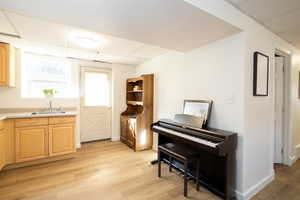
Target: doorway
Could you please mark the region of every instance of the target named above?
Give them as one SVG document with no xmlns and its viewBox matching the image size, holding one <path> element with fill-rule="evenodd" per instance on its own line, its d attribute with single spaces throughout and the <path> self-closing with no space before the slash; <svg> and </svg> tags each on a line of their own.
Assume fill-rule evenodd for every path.
<svg viewBox="0 0 300 200">
<path fill-rule="evenodd" d="M 87 68 L 81 67 L 81 87 L 80 110 L 81 117 L 80 121 L 81 137 L 81 142 L 87 142 L 106 139 L 111 139 L 111 72 L 104 70 L 92 68 Z"/>
<path fill-rule="evenodd" d="M 284 125 L 285 125 L 284 121 L 285 104 L 285 100 L 284 96 L 285 92 L 285 57 L 278 54 L 275 54 L 275 131 L 274 152 L 274 163 L 283 163 L 284 141 L 285 130 Z"/>
<path fill-rule="evenodd" d="M 276 49 L 275 53 L 274 66 L 274 112 L 274 156 L 273 163 L 277 163 L 281 164 L 290 165 L 293 163 L 292 148 L 292 138 L 290 116 L 290 101 L 291 87 L 290 83 L 291 79 L 291 55 L 280 50 Z"/>
</svg>

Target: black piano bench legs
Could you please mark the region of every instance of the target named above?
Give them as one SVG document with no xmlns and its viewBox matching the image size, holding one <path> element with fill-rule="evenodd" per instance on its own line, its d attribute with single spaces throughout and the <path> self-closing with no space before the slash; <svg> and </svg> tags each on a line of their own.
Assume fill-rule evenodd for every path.
<svg viewBox="0 0 300 200">
<path fill-rule="evenodd" d="M 173 159 L 170 155 L 169 157 L 169 172 L 172 172 L 172 167 Z"/>
<path fill-rule="evenodd" d="M 200 162 L 198 158 L 197 160 L 197 164 L 196 171 L 197 169 L 196 174 L 196 188 L 198 192 L 199 190 L 200 183 L 199 178 L 200 174 L 199 170 L 200 166 Z"/>
<path fill-rule="evenodd" d="M 161 154 L 159 150 L 158 152 L 158 176 L 160 179 L 161 175 Z"/>
<path fill-rule="evenodd" d="M 180 161 L 183 165 L 184 169 L 183 168 L 184 178 L 184 196 L 187 197 L 188 195 L 188 181 L 190 177 L 191 177 L 189 173 L 188 164 L 193 162 L 197 162 L 197 170 L 196 168 L 197 173 L 196 177 L 197 185 L 197 189 L 199 189 L 199 167 L 198 152 L 196 151 L 194 152 L 184 146 L 176 144 L 169 143 L 167 144 L 159 145 L 158 150 L 158 177 L 161 177 L 161 170 L 162 152 L 164 156 L 164 157 L 168 156 L 169 162 L 169 171 L 171 172 L 173 167 L 173 163 L 176 161 Z"/>
<path fill-rule="evenodd" d="M 188 182 L 187 171 L 188 170 L 187 165 L 189 163 L 185 162 L 184 163 L 184 196 L 187 197 L 187 188 L 188 184 L 187 186 Z"/>
</svg>

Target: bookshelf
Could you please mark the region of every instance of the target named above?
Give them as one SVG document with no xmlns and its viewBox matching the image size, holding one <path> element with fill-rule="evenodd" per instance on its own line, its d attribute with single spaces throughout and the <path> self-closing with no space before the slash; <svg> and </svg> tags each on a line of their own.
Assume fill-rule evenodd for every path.
<svg viewBox="0 0 300 200">
<path fill-rule="evenodd" d="M 153 96 L 154 74 L 147 74 L 139 77 L 128 79 L 126 85 L 126 99 L 127 107 L 125 111 L 121 115 L 121 141 L 136 151 L 146 150 L 152 148 L 153 139 L 153 135 L 150 129 L 151 124 L 153 121 Z"/>
</svg>

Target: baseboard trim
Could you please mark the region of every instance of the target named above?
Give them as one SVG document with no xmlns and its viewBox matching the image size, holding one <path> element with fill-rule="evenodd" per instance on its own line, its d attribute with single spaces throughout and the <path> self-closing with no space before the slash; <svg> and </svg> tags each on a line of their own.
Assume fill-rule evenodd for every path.
<svg viewBox="0 0 300 200">
<path fill-rule="evenodd" d="M 120 137 L 113 137 L 112 136 L 111 141 L 115 142 L 113 141 L 120 141 Z"/>
<path fill-rule="evenodd" d="M 238 200 L 248 200 L 250 199 L 265 187 L 274 180 L 275 177 L 274 170 L 272 170 L 270 175 L 261 180 L 261 181 L 250 188 L 244 193 L 242 193 L 238 191 L 236 191 L 236 196 Z"/>
</svg>

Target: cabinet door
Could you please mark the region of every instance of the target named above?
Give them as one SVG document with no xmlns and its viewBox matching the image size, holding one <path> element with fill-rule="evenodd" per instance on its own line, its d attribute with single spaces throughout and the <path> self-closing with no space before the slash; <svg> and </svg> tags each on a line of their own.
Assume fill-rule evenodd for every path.
<svg viewBox="0 0 300 200">
<path fill-rule="evenodd" d="M 121 135 L 120 133 L 121 137 L 121 141 L 127 144 L 127 134 L 128 124 L 127 120 L 128 122 L 127 118 L 121 117 Z"/>
<path fill-rule="evenodd" d="M 20 162 L 33 160 L 48 157 L 48 126 L 36 126 L 38 127 L 17 128 L 16 129 L 16 162 Z"/>
<path fill-rule="evenodd" d="M 5 139 L 6 135 L 5 134 L 5 129 L 1 129 L 0 127 L 0 171 L 4 166 L 6 161 L 5 154 L 6 154 L 5 141 L 6 137 Z"/>
<path fill-rule="evenodd" d="M 9 81 L 9 76 L 8 78 L 9 72 L 9 45 L 5 43 L 0 43 L 0 86 L 7 86 Z"/>
<path fill-rule="evenodd" d="M 50 125 L 49 128 L 49 155 L 52 156 L 61 155 L 70 153 L 75 152 L 75 143 L 74 141 L 75 137 L 74 124 L 63 124 L 59 125 Z"/>
<path fill-rule="evenodd" d="M 135 137 L 136 131 L 136 119 L 134 118 L 130 118 L 128 119 L 127 132 L 127 138 L 128 144 L 130 147 L 135 149 L 135 141 L 136 135 Z"/>
</svg>

